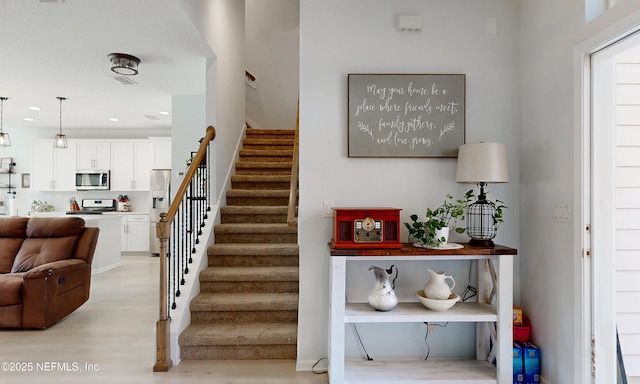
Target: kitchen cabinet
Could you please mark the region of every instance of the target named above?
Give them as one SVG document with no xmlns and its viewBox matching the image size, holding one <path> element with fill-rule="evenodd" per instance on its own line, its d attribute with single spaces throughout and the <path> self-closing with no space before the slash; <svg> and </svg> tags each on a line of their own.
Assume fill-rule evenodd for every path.
<svg viewBox="0 0 640 384">
<path fill-rule="evenodd" d="M 111 142 L 111 190 L 118 191 L 149 191 L 150 187 L 149 183 L 153 160 L 152 147 L 152 143 L 148 141 L 134 141 L 130 142 Z"/>
<path fill-rule="evenodd" d="M 93 169 L 100 170 L 109 170 L 111 165 L 111 146 L 109 142 L 98 142 L 89 141 L 85 142 L 77 142 L 77 154 L 76 169 L 81 170 L 89 170 Z"/>
<path fill-rule="evenodd" d="M 512 344 L 513 256 L 517 254 L 517 250 L 501 246 L 490 248 L 473 247 L 465 244 L 463 249 L 449 250 L 435 250 L 416 248 L 409 244 L 403 244 L 403 248 L 395 250 L 346 250 L 330 248 L 330 309 L 329 378 L 331 384 L 360 382 L 409 383 L 512 383 Z M 416 300 L 400 302 L 397 307 L 387 312 L 376 311 L 367 303 L 345 303 L 347 275 L 347 263 L 355 261 L 387 262 L 392 264 L 398 261 L 419 262 L 434 260 L 459 261 L 477 260 L 479 273 L 478 302 L 459 302 L 447 311 L 437 312 L 426 309 Z M 411 360 L 345 360 L 345 326 L 349 324 L 368 323 L 413 323 L 433 322 L 467 322 L 476 324 L 476 360 L 457 359 Z M 490 361 L 494 355 L 497 363 L 497 368 Z M 494 350 L 488 351 L 489 345 L 493 345 Z M 417 291 L 423 287 L 415 287 Z"/>
<path fill-rule="evenodd" d="M 172 169 L 172 142 L 171 137 L 153 137 L 150 138 L 153 148 L 153 162 L 152 169 Z"/>
<path fill-rule="evenodd" d="M 149 227 L 150 225 L 149 214 L 123 214 L 121 221 L 121 252 L 149 252 Z"/>
<path fill-rule="evenodd" d="M 76 152 L 77 146 L 75 142 L 68 142 L 68 148 L 54 148 L 52 141 L 33 142 L 32 146 L 32 166 L 30 178 L 31 183 L 30 188 L 34 191 L 75 191 Z"/>
</svg>

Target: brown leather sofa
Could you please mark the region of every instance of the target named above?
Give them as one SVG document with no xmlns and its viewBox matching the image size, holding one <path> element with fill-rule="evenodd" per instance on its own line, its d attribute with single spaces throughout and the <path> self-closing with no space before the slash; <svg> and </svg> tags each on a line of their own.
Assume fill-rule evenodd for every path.
<svg viewBox="0 0 640 384">
<path fill-rule="evenodd" d="M 99 232 L 99 228 L 85 227 L 85 221 L 78 217 L 49 218 L 33 218 L 12 217 L 0 219 L 0 328 L 46 328 L 79 308 L 89 297 L 91 273 L 91 266 Z"/>
</svg>

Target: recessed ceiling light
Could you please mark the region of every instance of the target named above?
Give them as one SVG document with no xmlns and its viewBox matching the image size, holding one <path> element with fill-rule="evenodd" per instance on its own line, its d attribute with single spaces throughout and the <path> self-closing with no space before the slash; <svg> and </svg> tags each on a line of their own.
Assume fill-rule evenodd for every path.
<svg viewBox="0 0 640 384">
<path fill-rule="evenodd" d="M 160 111 L 159 114 L 164 115 L 170 115 L 170 112 L 164 111 Z"/>
<path fill-rule="evenodd" d="M 117 122 L 120 120 L 117 118 L 110 118 L 109 120 L 113 122 Z"/>
<path fill-rule="evenodd" d="M 39 107 L 35 106 L 29 106 L 28 109 L 31 110 L 36 111 L 40 111 L 41 109 Z"/>
<path fill-rule="evenodd" d="M 35 119 L 27 117 L 25 117 L 24 120 L 27 121 L 31 122 L 35 121 Z"/>
</svg>

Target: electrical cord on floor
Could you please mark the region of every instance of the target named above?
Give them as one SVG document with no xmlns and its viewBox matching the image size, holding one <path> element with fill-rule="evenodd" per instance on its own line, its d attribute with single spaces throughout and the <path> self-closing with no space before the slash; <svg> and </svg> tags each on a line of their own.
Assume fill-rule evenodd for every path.
<svg viewBox="0 0 640 384">
<path fill-rule="evenodd" d="M 361 339 L 355 323 L 351 323 L 355 332 L 357 338 L 364 353 L 365 353 L 368 362 L 369 361 L 373 361 L 373 360 L 369 355 L 365 348 L 363 343 Z M 348 300 L 345 294 L 345 302 L 348 303 L 350 302 Z"/>
<path fill-rule="evenodd" d="M 471 286 L 470 283 L 471 279 L 472 265 L 473 261 L 469 261 L 469 271 L 468 282 L 467 286 L 463 292 L 461 294 L 461 301 L 464 302 L 476 296 L 477 294 L 477 290 L 476 288 Z"/>
<path fill-rule="evenodd" d="M 316 361 L 316 362 L 311 368 L 312 373 L 317 374 L 323 374 L 329 372 L 326 370 L 320 371 L 316 371 L 315 368 L 322 360 L 328 360 L 328 358 L 320 358 L 320 359 Z"/>
<path fill-rule="evenodd" d="M 426 355 L 424 359 L 426 361 L 428 358 L 430 354 L 430 347 L 427 340 L 429 332 L 429 328 L 430 324 L 428 322 L 424 322 L 424 323 L 427 327 L 427 330 L 425 336 L 424 341 L 427 347 L 427 351 Z M 435 324 L 437 323 L 431 324 L 434 326 L 438 326 L 443 328 L 447 326 L 448 324 L 448 322 L 447 321 L 444 325 L 440 324 Z"/>
</svg>

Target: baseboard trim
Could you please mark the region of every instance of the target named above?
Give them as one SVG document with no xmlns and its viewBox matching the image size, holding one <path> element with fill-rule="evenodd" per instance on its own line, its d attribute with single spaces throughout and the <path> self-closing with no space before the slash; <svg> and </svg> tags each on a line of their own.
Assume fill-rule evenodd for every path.
<svg viewBox="0 0 640 384">
<path fill-rule="evenodd" d="M 318 373 L 323 373 L 328 371 L 328 358 L 322 358 L 314 360 L 296 360 L 296 371 L 312 371 Z"/>
</svg>

